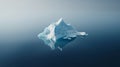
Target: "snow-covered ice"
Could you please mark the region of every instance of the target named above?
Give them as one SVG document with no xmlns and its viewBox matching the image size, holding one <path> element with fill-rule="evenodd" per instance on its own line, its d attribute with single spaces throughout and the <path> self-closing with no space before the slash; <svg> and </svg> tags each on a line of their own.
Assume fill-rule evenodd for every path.
<svg viewBox="0 0 120 67">
<path fill-rule="evenodd" d="M 45 43 L 47 45 L 51 47 L 51 49 L 56 49 L 57 48 L 61 50 L 62 50 L 63 47 L 70 42 L 74 40 L 77 36 L 81 36 L 81 37 L 89 35 L 85 33 L 87 32 L 79 32 L 75 29 L 69 24 L 66 24 L 63 20 L 62 18 L 60 19 L 55 23 L 50 24 L 48 27 L 46 27 L 42 33 L 38 34 L 38 38 L 43 40 Z"/>
</svg>

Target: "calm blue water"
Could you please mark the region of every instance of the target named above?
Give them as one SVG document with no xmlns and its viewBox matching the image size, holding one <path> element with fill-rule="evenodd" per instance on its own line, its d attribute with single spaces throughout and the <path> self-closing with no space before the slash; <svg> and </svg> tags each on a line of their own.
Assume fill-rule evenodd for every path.
<svg viewBox="0 0 120 67">
<path fill-rule="evenodd" d="M 79 27 L 76 29 L 81 30 L 82 30 L 86 31 L 89 35 L 84 39 L 78 38 L 74 41 L 70 43 L 66 46 L 64 47 L 62 52 L 58 50 L 56 50 L 52 51 L 49 47 L 45 45 L 43 41 L 38 39 L 37 36 L 38 31 L 37 31 L 30 36 L 31 40 L 27 41 L 18 42 L 14 43 L 15 42 L 7 43 L 1 43 L 0 52 L 1 53 L 0 60 L 1 58 L 0 63 L 1 67 L 38 67 L 56 67 L 67 66 L 72 67 L 76 66 L 77 67 L 81 67 L 79 66 L 85 67 L 89 66 L 90 67 L 108 67 L 119 66 L 120 54 L 120 50 L 119 33 L 120 35 L 119 29 L 119 25 L 116 24 L 119 22 L 113 22 L 113 24 L 111 25 L 104 25 L 103 22 L 100 23 L 95 25 L 98 25 L 94 27 L 94 28 L 90 30 L 86 28 L 82 29 L 84 28 L 79 29 Z"/>
</svg>

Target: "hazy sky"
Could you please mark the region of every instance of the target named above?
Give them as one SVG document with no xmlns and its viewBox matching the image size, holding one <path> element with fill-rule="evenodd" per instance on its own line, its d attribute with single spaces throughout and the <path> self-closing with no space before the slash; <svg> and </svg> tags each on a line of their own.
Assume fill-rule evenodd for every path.
<svg viewBox="0 0 120 67">
<path fill-rule="evenodd" d="M 79 27 L 78 23 L 79 24 L 84 24 L 80 26 L 83 26 L 86 25 L 82 22 L 86 22 L 86 23 L 88 26 L 87 28 L 89 28 L 89 25 L 91 21 L 92 23 L 92 20 L 108 20 L 108 18 L 111 22 L 111 18 L 115 19 L 118 21 L 119 21 L 120 13 L 120 4 L 119 6 L 120 0 L 0 0 L 0 36 L 1 37 L 0 39 L 4 41 L 7 40 L 9 41 L 15 39 L 13 40 L 20 39 L 25 36 L 29 37 L 28 33 L 29 34 L 31 34 L 30 36 L 34 33 L 36 33 L 35 31 L 41 32 L 41 30 L 43 30 L 45 26 L 47 26 L 51 23 L 56 21 L 60 18 L 61 18 L 62 16 L 65 21 L 74 25 L 76 25 Z M 24 37 L 23 39 L 25 39 Z"/>
</svg>

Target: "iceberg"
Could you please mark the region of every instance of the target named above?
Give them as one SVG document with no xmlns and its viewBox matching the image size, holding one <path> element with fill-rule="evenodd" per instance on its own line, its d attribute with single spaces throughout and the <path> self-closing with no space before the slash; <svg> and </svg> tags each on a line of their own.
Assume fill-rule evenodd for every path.
<svg viewBox="0 0 120 67">
<path fill-rule="evenodd" d="M 88 34 L 85 32 L 79 32 L 75 29 L 69 24 L 66 24 L 63 20 L 62 18 L 60 19 L 55 23 L 50 24 L 48 27 L 46 27 L 42 33 L 38 34 L 38 38 L 43 40 L 45 44 L 49 46 L 50 48 L 54 50 L 54 49 L 58 48 L 58 49 L 62 50 L 65 45 L 72 41 L 76 39 L 76 37 L 80 36 L 83 37 L 87 36 Z"/>
</svg>

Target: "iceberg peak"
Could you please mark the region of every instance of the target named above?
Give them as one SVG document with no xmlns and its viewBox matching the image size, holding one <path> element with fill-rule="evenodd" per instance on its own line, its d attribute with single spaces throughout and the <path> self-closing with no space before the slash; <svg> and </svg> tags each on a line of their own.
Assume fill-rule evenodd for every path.
<svg viewBox="0 0 120 67">
<path fill-rule="evenodd" d="M 62 24 L 66 24 L 63 19 L 64 18 L 60 18 L 56 23 L 56 25 Z"/>
</svg>

